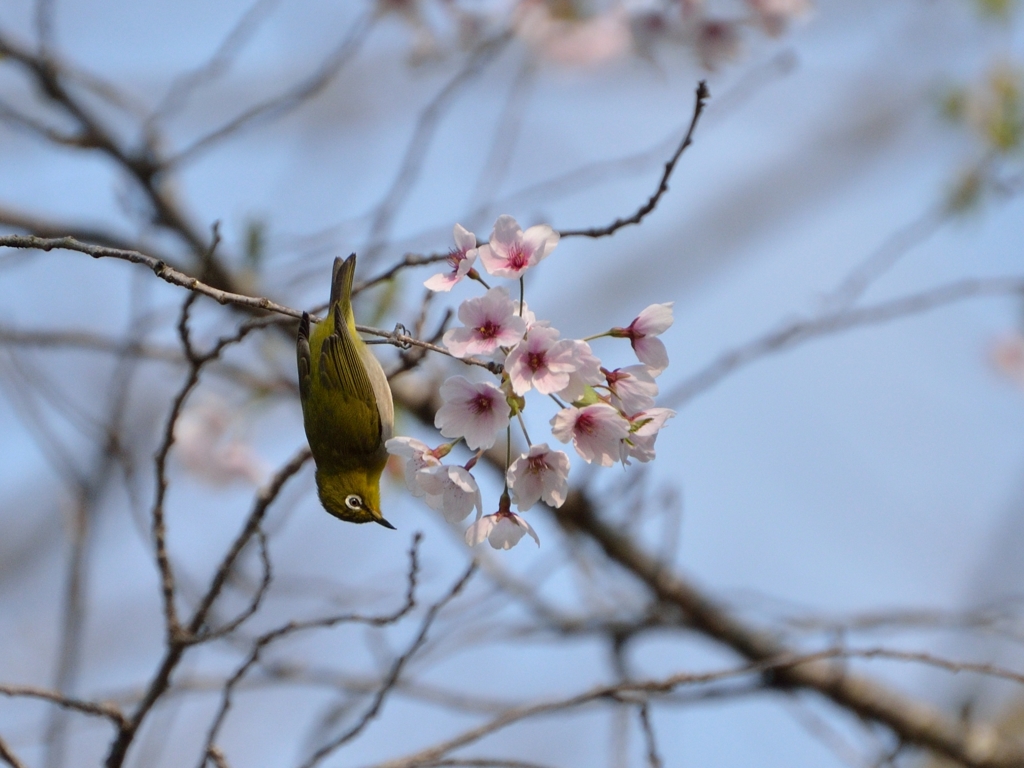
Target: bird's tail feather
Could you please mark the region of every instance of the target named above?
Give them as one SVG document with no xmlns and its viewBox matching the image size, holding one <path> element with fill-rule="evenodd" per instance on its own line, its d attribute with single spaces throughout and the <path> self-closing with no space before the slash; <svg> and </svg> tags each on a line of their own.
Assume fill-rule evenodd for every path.
<svg viewBox="0 0 1024 768">
<path fill-rule="evenodd" d="M 332 309 L 336 303 L 340 303 L 339 310 L 348 325 L 353 326 L 354 318 L 351 305 L 351 293 L 353 285 L 356 259 L 354 252 L 348 258 L 343 260 L 339 257 L 334 258 L 330 304 Z"/>
</svg>

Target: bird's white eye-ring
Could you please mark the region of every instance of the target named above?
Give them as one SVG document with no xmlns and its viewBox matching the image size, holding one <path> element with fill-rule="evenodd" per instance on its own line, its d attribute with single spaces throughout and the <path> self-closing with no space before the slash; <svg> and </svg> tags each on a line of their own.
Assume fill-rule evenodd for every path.
<svg viewBox="0 0 1024 768">
<path fill-rule="evenodd" d="M 351 494 L 345 498 L 345 503 L 348 508 L 352 510 L 357 510 L 363 508 L 363 500 L 359 495 Z"/>
</svg>

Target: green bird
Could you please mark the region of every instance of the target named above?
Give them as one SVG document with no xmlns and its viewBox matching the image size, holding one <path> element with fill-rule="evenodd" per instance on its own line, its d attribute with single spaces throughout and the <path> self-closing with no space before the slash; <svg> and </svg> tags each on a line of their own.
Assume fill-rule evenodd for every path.
<svg viewBox="0 0 1024 768">
<path fill-rule="evenodd" d="M 315 475 L 319 497 L 325 509 L 339 519 L 356 523 L 375 522 L 388 528 L 395 529 L 382 515 L 380 508 L 380 479 L 388 458 L 385 443 L 393 434 L 394 410 L 391 392 L 381 365 L 357 332 L 351 302 L 356 257 L 353 253 L 346 259 L 336 258 L 333 267 L 330 307 L 326 318 L 310 331 L 310 316 L 304 312 L 300 323 L 297 340 L 298 375 L 305 430 L 316 467 Z"/>
</svg>

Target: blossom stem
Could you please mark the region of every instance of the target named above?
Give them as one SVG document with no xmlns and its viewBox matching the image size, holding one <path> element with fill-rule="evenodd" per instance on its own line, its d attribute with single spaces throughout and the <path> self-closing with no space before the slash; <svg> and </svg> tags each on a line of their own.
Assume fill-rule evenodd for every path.
<svg viewBox="0 0 1024 768">
<path fill-rule="evenodd" d="M 475 269 L 471 269 L 467 274 L 467 276 L 483 285 L 486 289 L 490 290 L 491 286 L 480 276 L 479 272 Z"/>
<path fill-rule="evenodd" d="M 521 414 L 521 412 L 517 412 L 516 416 L 517 416 L 520 426 L 524 434 L 528 447 L 532 447 L 532 442 L 526 428 L 525 422 Z"/>
<path fill-rule="evenodd" d="M 554 394 L 550 394 L 549 397 L 558 405 L 561 410 L 568 407 L 566 403 L 565 403 L 559 398 Z"/>
<path fill-rule="evenodd" d="M 509 425 L 507 429 L 506 452 L 506 457 L 504 477 L 504 495 L 508 495 L 508 470 L 511 464 L 511 425 Z"/>
<path fill-rule="evenodd" d="M 483 449 L 479 449 L 476 453 L 463 467 L 468 471 L 473 469 L 483 453 Z"/>
<path fill-rule="evenodd" d="M 519 279 L 520 287 L 520 299 L 519 316 L 522 317 L 524 309 L 524 300 L 525 292 L 524 277 L 521 275 Z"/>
<path fill-rule="evenodd" d="M 605 332 L 586 337 L 581 341 L 589 342 L 596 339 L 604 337 L 611 336 L 611 331 L 605 331 Z"/>
</svg>

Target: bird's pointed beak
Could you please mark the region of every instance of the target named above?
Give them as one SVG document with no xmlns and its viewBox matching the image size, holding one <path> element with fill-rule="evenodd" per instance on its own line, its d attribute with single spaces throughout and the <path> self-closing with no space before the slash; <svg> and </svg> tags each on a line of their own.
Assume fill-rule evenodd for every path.
<svg viewBox="0 0 1024 768">
<path fill-rule="evenodd" d="M 382 517 L 375 517 L 374 521 L 382 526 L 392 530 L 398 530 L 392 524 Z"/>
</svg>

